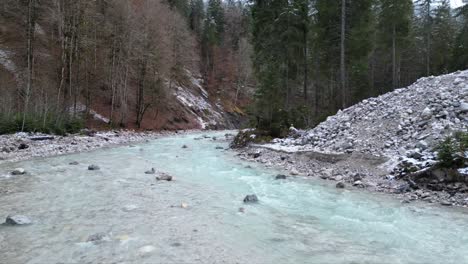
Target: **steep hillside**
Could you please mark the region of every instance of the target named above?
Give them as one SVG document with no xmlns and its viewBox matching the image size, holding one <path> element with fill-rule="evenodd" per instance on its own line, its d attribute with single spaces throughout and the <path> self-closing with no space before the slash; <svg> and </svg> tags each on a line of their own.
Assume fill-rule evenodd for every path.
<svg viewBox="0 0 468 264">
<path fill-rule="evenodd" d="M 218 60 L 215 67 L 205 62 L 207 44 L 203 42 L 201 28 L 194 27 L 194 23 L 201 24 L 203 16 L 199 16 L 196 21 L 171 1 L 161 0 L 73 1 L 69 0 L 42 2 L 36 1 L 22 2 L 7 0 L 1 3 L 0 16 L 0 116 L 3 120 L 12 119 L 44 120 L 44 124 L 57 124 L 81 116 L 85 117 L 88 126 L 96 128 L 122 127 L 129 128 L 170 130 L 179 129 L 208 129 L 235 128 L 245 118 L 242 109 L 248 101 L 249 92 L 246 87 L 248 67 L 239 70 L 241 64 L 232 63 L 238 60 L 238 52 L 229 46 L 219 50 L 215 43 L 211 48 L 216 51 L 215 59 L 224 58 L 229 68 L 225 71 L 218 71 Z M 226 30 L 221 37 L 235 44 L 245 40 L 238 34 L 233 40 L 231 32 Z M 238 14 L 231 10 L 231 20 L 225 23 L 229 26 L 242 18 L 242 12 Z"/>
</svg>

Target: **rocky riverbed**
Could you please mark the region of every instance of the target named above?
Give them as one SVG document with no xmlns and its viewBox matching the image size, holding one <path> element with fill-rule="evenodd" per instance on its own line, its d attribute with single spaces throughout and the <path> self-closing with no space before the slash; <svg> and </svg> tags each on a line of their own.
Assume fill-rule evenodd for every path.
<svg viewBox="0 0 468 264">
<path fill-rule="evenodd" d="M 83 152 L 105 147 L 114 146 L 124 144 L 140 142 L 157 138 L 161 136 L 174 134 L 177 132 L 138 132 L 126 130 L 102 131 L 98 132 L 90 130 L 84 130 L 82 133 L 65 136 L 48 135 L 32 133 L 19 133 L 8 135 L 0 135 L 0 163 L 20 161 L 36 157 L 46 157 L 72 153 Z"/>
</svg>

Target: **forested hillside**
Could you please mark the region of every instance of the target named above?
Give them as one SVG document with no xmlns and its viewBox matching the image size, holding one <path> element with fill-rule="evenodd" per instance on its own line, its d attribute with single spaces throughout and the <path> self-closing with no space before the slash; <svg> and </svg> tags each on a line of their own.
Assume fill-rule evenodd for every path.
<svg viewBox="0 0 468 264">
<path fill-rule="evenodd" d="M 243 113 L 241 109 L 248 100 L 249 92 L 246 87 L 252 82 L 249 70 L 250 48 L 247 39 L 248 31 L 248 14 L 243 4 L 213 0 L 205 3 L 201 0 L 186 1 L 146 0 L 85 1 L 63 0 L 5 0 L 0 2 L 0 92 L 1 132 L 12 132 L 16 130 L 39 130 L 61 132 L 83 126 L 84 120 L 90 126 L 113 127 L 133 127 L 153 129 L 171 129 L 232 127 Z"/>
<path fill-rule="evenodd" d="M 290 1 L 278 0 L 227 1 L 215 0 L 107 0 L 85 1 L 59 0 L 3 0 L 0 4 L 0 103 L 1 133 L 23 130 L 65 131 L 86 125 L 108 128 L 118 127 L 153 129 L 220 128 L 240 126 L 240 120 L 250 116 L 250 124 L 278 136 L 282 135 L 292 123 L 297 127 L 312 127 L 326 117 L 363 99 L 409 85 L 422 76 L 438 75 L 468 68 L 468 6 L 453 8 L 449 0 L 294 0 Z"/>
<path fill-rule="evenodd" d="M 254 49 L 254 68 L 258 83 L 255 117 L 259 127 L 269 131 L 275 136 L 282 135 L 292 123 L 297 127 L 313 126 L 339 109 L 343 109 L 365 98 L 378 95 L 412 83 L 422 76 L 438 75 L 468 68 L 468 5 L 453 9 L 449 0 L 341 0 L 337 1 L 321 0 L 255 0 L 252 4 L 252 42 Z"/>
</svg>

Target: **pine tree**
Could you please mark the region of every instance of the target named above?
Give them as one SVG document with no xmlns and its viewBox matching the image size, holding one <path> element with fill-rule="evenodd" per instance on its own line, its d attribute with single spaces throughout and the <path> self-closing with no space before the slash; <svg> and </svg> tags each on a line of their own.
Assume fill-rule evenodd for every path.
<svg viewBox="0 0 468 264">
<path fill-rule="evenodd" d="M 400 71 L 401 51 L 408 39 L 410 32 L 411 24 L 411 20 L 413 13 L 413 2 L 410 0 L 380 0 L 379 26 L 380 34 L 379 38 L 383 47 L 390 51 L 392 57 L 391 61 L 392 69 L 392 89 L 397 88 L 400 84 Z"/>
<path fill-rule="evenodd" d="M 191 0 L 190 3 L 190 10 L 189 19 L 190 29 L 197 33 L 199 35 L 201 35 L 202 29 L 202 22 L 205 16 L 204 8 L 204 4 L 203 0 Z"/>
<path fill-rule="evenodd" d="M 430 53 L 431 68 L 431 72 L 436 75 L 448 73 L 451 57 L 451 53 L 447 51 L 453 50 L 455 32 L 454 23 L 451 12 L 452 12 L 449 0 L 444 0 L 434 11 L 431 35 L 432 41 Z"/>
<path fill-rule="evenodd" d="M 458 34 L 455 40 L 452 61 L 452 70 L 464 70 L 468 68 L 468 4 L 463 5 L 465 6 L 460 7 L 457 11 L 457 17 L 462 21 L 462 25 Z"/>
</svg>

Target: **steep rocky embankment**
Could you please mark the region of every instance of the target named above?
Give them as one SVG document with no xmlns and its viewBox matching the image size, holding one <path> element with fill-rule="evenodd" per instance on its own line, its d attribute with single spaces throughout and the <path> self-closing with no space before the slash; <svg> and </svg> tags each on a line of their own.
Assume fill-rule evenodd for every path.
<svg viewBox="0 0 468 264">
<path fill-rule="evenodd" d="M 278 155 L 272 154 L 271 150 L 283 152 L 281 160 L 289 160 L 288 155 L 303 157 L 283 164 L 288 168 L 293 168 L 305 173 L 339 181 L 348 182 L 360 187 L 370 187 L 379 191 L 386 191 L 404 193 L 407 199 L 425 199 L 430 201 L 441 200 L 445 203 L 468 204 L 468 189 L 466 185 L 468 178 L 463 169 L 459 172 L 466 179 L 454 183 L 446 178 L 450 175 L 443 175 L 439 178 L 423 184 L 409 177 L 406 168 L 412 167 L 412 171 L 422 171 L 432 166 L 437 162 L 434 147 L 442 140 L 458 131 L 468 131 L 468 71 L 464 71 L 437 77 L 422 78 L 412 85 L 377 97 L 365 100 L 336 114 L 309 131 L 293 130 L 290 137 L 283 139 L 275 139 L 269 144 L 262 145 L 264 161 L 268 163 Z M 326 161 L 330 164 L 324 164 L 319 161 Z"/>
</svg>

